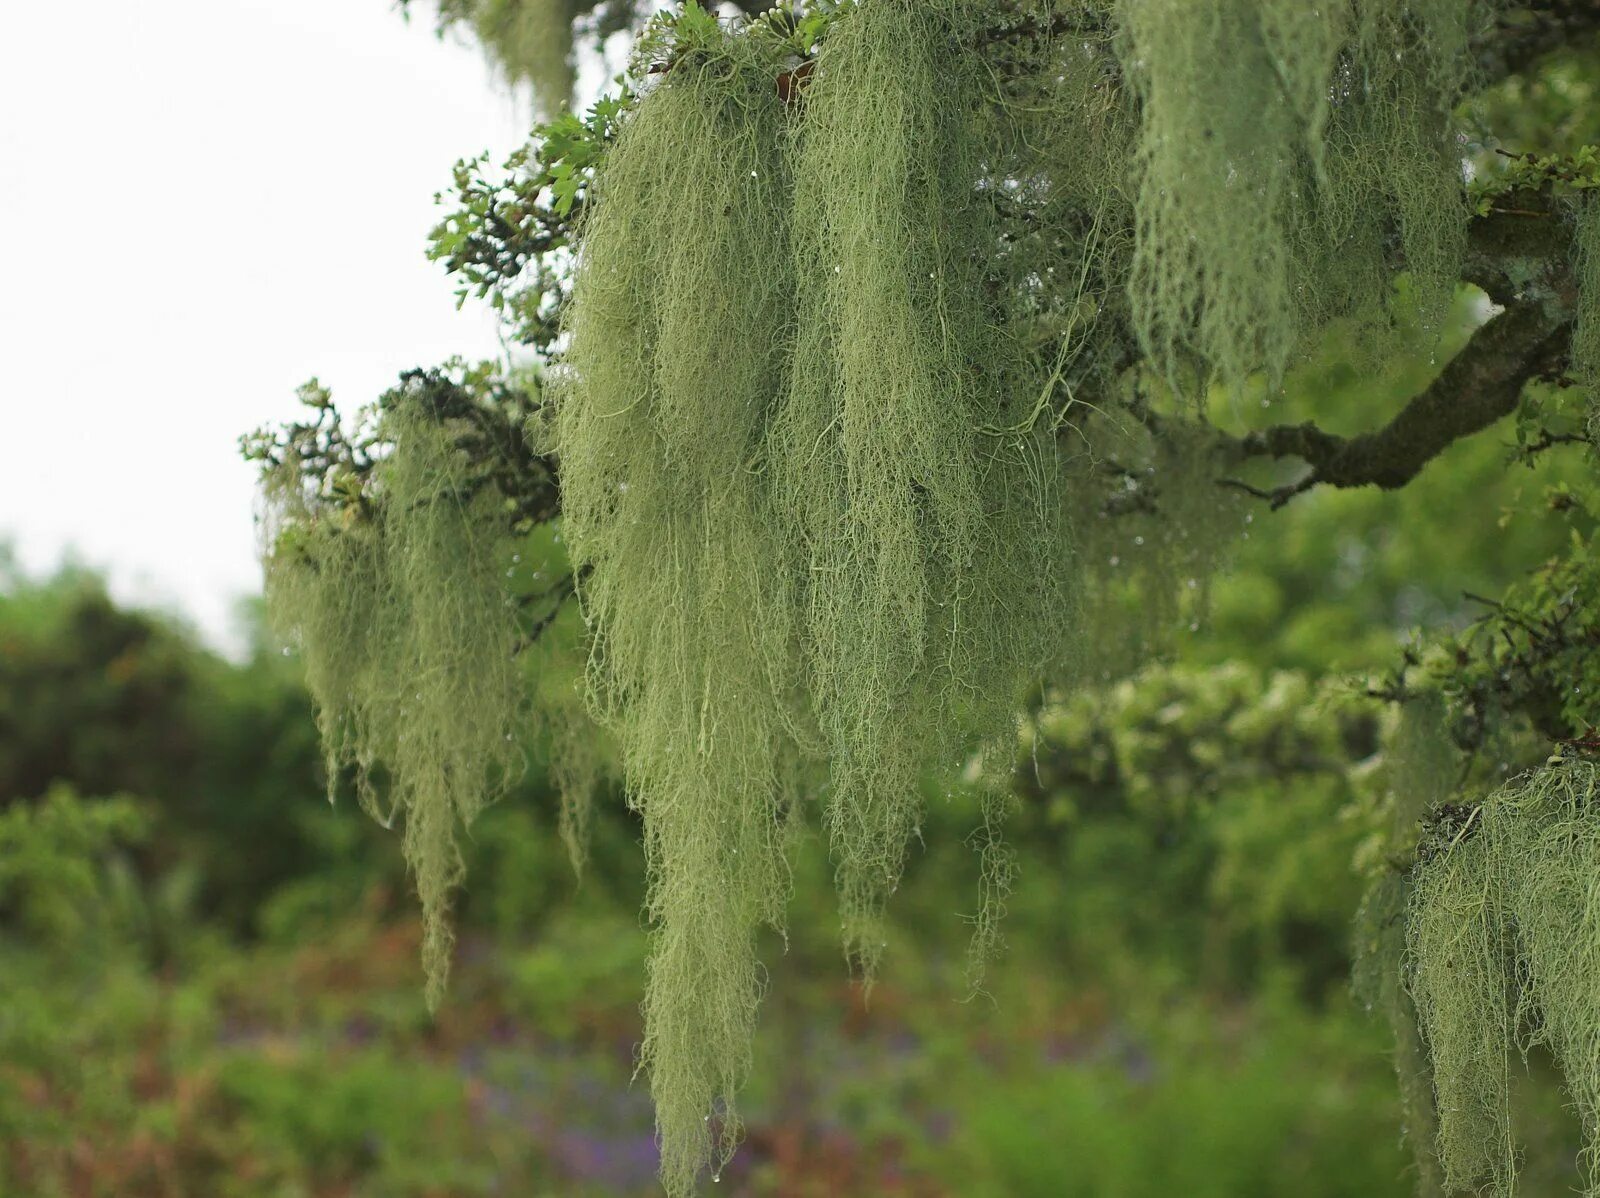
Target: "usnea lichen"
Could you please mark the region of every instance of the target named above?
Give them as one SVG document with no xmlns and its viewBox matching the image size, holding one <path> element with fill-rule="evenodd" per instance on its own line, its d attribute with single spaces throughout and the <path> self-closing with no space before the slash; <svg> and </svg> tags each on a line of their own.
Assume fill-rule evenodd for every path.
<svg viewBox="0 0 1600 1198">
<path fill-rule="evenodd" d="M 1407 981 L 1406 915 L 1412 896 L 1411 866 L 1425 825 L 1453 794 L 1461 772 L 1459 758 L 1446 729 L 1444 705 L 1436 694 L 1422 692 L 1404 705 L 1384 747 L 1388 820 L 1377 848 L 1376 872 L 1356 916 L 1352 947 L 1352 992 L 1363 1005 L 1385 1021 L 1393 1037 L 1393 1061 L 1400 1094 L 1403 1129 L 1411 1151 L 1419 1198 L 1442 1198 L 1446 1192 L 1437 1149 L 1438 1129 L 1432 1070 Z"/>
<path fill-rule="evenodd" d="M 1358 1000 L 1386 1024 L 1392 1036 L 1392 1061 L 1400 1094 L 1402 1127 L 1415 1171 L 1417 1198 L 1444 1198 L 1446 1191 L 1438 1154 L 1438 1130 L 1431 1065 L 1418 1028 L 1417 1011 L 1405 982 L 1406 938 L 1406 913 L 1410 898 L 1409 881 L 1399 873 L 1385 870 L 1370 886 L 1356 915 L 1352 988 Z"/>
<path fill-rule="evenodd" d="M 590 572 L 580 595 L 594 632 L 590 674 L 595 705 L 620 742 L 631 799 L 643 817 L 650 879 L 648 913 L 654 928 L 642 1062 L 651 1072 L 665 1181 L 671 1193 L 688 1193 L 699 1170 L 725 1160 L 741 1134 L 734 1097 L 746 1073 L 761 975 L 754 942 L 759 924 L 781 926 L 789 882 L 782 844 L 788 796 L 782 775 L 783 746 L 799 736 L 793 569 L 777 527 L 764 429 L 783 381 L 785 331 L 792 307 L 781 211 L 786 179 L 778 148 L 783 111 L 769 80 L 748 69 L 732 43 L 678 69 L 627 122 L 612 152 L 584 238 L 565 364 L 572 386 L 561 407 L 557 439 L 562 457 L 565 521 L 576 565 Z"/>
<path fill-rule="evenodd" d="M 1247 513 L 1241 495 L 1217 486 L 1214 461 L 1208 452 L 1201 428 L 1174 424 L 1158 437 L 1143 428 L 1094 427 L 1084 436 L 1077 469 L 1069 485 L 1080 549 L 1077 567 L 1083 589 L 1081 651 L 1074 657 L 1074 677 L 1089 683 L 1102 683 L 1130 674 L 1151 661 L 1169 656 L 1181 636 L 1197 632 L 1209 613 L 1212 583 L 1243 530 Z M 1125 485 L 1121 492 L 1106 487 L 1106 472 Z"/>
<path fill-rule="evenodd" d="M 866 6 L 836 29 L 821 55 L 796 137 L 794 225 L 799 282 L 797 337 L 788 391 L 773 428 L 775 476 L 798 547 L 810 692 L 831 765 L 827 820 L 837 867 L 849 952 L 870 977 L 883 943 L 878 924 L 883 901 L 898 881 L 904 847 L 920 821 L 919 775 L 977 728 L 999 733 L 1014 712 L 1019 679 L 1040 668 L 1070 621 L 1056 453 L 1047 428 L 1021 425 L 1031 397 L 999 387 L 1011 368 L 1008 340 L 984 305 L 982 267 L 995 233 L 979 190 L 983 68 L 964 44 L 960 4 L 882 3 Z"/>
<path fill-rule="evenodd" d="M 424 957 L 429 1005 L 437 1005 L 451 961 L 450 897 L 462 874 L 456 836 L 498 792 L 520 760 L 516 734 L 524 686 L 515 651 L 519 631 L 502 581 L 509 550 L 501 526 L 498 493 L 474 477 L 448 423 L 420 409 L 424 396 L 402 392 L 383 415 L 383 436 L 393 444 L 393 453 L 375 465 L 376 516 L 352 506 L 321 514 L 309 507 L 294 471 L 285 471 L 272 493 L 278 534 L 266 565 L 268 609 L 281 633 L 300 648 L 323 734 L 331 798 L 345 769 L 353 769 L 363 805 L 386 825 L 402 819 L 404 852 L 413 872 L 424 915 Z M 381 799 L 374 774 L 388 775 Z"/>
<path fill-rule="evenodd" d="M 685 1193 L 699 1169 L 724 1160 L 740 1133 L 734 1097 L 746 1069 L 759 980 L 753 933 L 762 922 L 781 926 L 789 879 L 782 843 L 796 785 L 823 780 L 849 955 L 869 975 L 884 942 L 879 918 L 919 819 L 921 771 L 987 733 L 1000 745 L 1023 683 L 1061 634 L 1066 547 L 1049 421 L 1031 427 L 1000 387 L 1007 349 L 981 299 L 986 224 L 968 123 L 980 117 L 978 61 L 960 56 L 952 10 L 918 3 L 865 6 L 828 41 L 799 114 L 785 105 L 733 38 L 692 50 L 630 118 L 597 185 L 567 326 L 569 387 L 558 422 L 566 521 L 594 634 L 591 685 L 597 708 L 620 737 L 630 792 L 645 820 L 655 935 L 643 1060 L 651 1071 L 668 1189 Z M 990 807 L 984 869 L 990 916 L 1006 888 L 998 805 Z M 993 918 L 979 915 L 977 954 L 995 942 Z"/>
<path fill-rule="evenodd" d="M 1138 153 L 1137 243 L 1129 285 L 1140 343 L 1157 371 L 1178 379 L 1192 363 L 1234 385 L 1261 368 L 1275 381 L 1331 318 L 1356 314 L 1378 324 L 1392 269 L 1386 259 L 1385 223 L 1393 219 L 1424 323 L 1440 319 L 1459 274 L 1466 215 L 1457 158 L 1446 121 L 1470 69 L 1469 41 L 1488 8 L 1475 0 L 1310 5 L 1296 0 L 1222 0 L 1206 5 L 1177 0 L 1123 0 L 1121 59 L 1142 100 L 1142 125 Z"/>
<path fill-rule="evenodd" d="M 574 60 L 574 21 L 583 13 L 596 7 L 594 0 L 443 0 L 439 7 L 441 27 L 460 22 L 468 25 L 508 82 L 531 84 L 538 111 L 550 118 L 571 100 L 576 75 Z"/>
<path fill-rule="evenodd" d="M 1511 1115 L 1510 1072 L 1512 1053 L 1543 1044 L 1558 1063 L 1587 1137 L 1583 1158 L 1587 1195 L 1600 1193 L 1600 919 L 1600 903 L 1592 880 L 1600 848 L 1600 767 L 1586 759 L 1560 758 L 1509 784 L 1478 806 L 1445 808 L 1437 812 L 1414 874 L 1407 920 L 1411 991 L 1432 1066 L 1438 1113 L 1437 1145 L 1447 1188 L 1512 1194 L 1518 1165 Z"/>
</svg>

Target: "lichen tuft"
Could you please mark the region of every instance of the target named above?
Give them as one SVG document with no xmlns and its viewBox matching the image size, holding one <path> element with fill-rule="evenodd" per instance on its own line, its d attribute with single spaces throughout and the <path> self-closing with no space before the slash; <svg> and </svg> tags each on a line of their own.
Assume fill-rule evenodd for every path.
<svg viewBox="0 0 1600 1198">
<path fill-rule="evenodd" d="M 1406 939 L 1412 962 L 1410 986 L 1433 1071 L 1438 1113 L 1438 1149 L 1447 1188 L 1513 1193 L 1518 1153 L 1511 1125 L 1510 1054 L 1544 1044 L 1555 1058 L 1586 1133 L 1583 1160 L 1587 1195 L 1600 1194 L 1600 900 L 1593 883 L 1600 845 L 1600 766 L 1586 759 L 1556 757 L 1544 767 L 1513 781 L 1479 805 L 1437 808 L 1413 876 Z"/>
<path fill-rule="evenodd" d="M 323 735 L 331 798 L 346 770 L 353 771 L 362 805 L 386 825 L 403 820 L 403 847 L 422 902 L 428 1003 L 437 1006 L 448 974 L 453 938 L 449 922 L 450 898 L 463 872 L 455 839 L 522 764 L 516 736 L 524 682 L 516 657 L 518 626 L 502 581 L 509 552 L 496 489 L 474 475 L 450 422 L 425 409 L 427 389 L 417 384 L 399 389 L 383 412 L 380 432 L 393 451 L 375 465 L 370 505 L 321 509 L 308 502 L 295 471 L 283 471 L 270 487 L 275 534 L 266 562 L 268 610 L 280 632 L 300 649 Z"/>
</svg>

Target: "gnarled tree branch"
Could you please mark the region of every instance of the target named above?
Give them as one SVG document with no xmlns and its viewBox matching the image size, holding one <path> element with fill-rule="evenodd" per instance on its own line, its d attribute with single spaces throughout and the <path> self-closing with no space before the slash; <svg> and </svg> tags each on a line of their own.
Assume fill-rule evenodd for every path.
<svg viewBox="0 0 1600 1198">
<path fill-rule="evenodd" d="M 1237 459 L 1299 457 L 1312 468 L 1301 480 L 1270 492 L 1233 483 L 1270 500 L 1275 508 L 1315 486 L 1400 488 L 1410 482 L 1429 462 L 1456 441 L 1484 429 L 1514 411 L 1525 383 L 1558 368 L 1564 362 L 1571 329 L 1571 313 L 1547 302 L 1530 301 L 1513 305 L 1483 325 L 1429 386 L 1415 397 L 1382 429 L 1348 438 L 1328 433 L 1311 423 L 1275 426 L 1232 439 L 1228 447 Z"/>
<path fill-rule="evenodd" d="M 1505 309 L 1485 323 L 1434 380 L 1381 429 L 1349 437 L 1329 433 L 1313 423 L 1274 426 L 1235 437 L 1224 435 L 1221 450 L 1232 465 L 1251 458 L 1300 458 L 1311 469 L 1296 482 L 1271 490 L 1231 478 L 1222 483 L 1267 500 L 1276 508 L 1315 486 L 1400 488 L 1412 481 L 1430 461 L 1459 439 L 1481 431 L 1514 411 L 1526 383 L 1558 373 L 1566 363 L 1577 299 L 1570 268 L 1570 231 L 1549 193 L 1517 193 L 1487 215 L 1472 222 L 1465 276 Z"/>
</svg>

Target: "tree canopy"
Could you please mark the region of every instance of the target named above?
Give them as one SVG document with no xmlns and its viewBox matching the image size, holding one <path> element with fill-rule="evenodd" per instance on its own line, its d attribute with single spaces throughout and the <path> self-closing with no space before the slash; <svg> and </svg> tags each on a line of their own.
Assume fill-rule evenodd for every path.
<svg viewBox="0 0 1600 1198">
<path fill-rule="evenodd" d="M 307 420 L 246 439 L 266 478 L 268 599 L 279 629 L 303 651 L 335 789 L 348 774 L 374 815 L 400 819 L 428 926 L 424 955 L 435 1000 L 448 969 L 458 830 L 517 773 L 519 721 L 543 721 L 561 749 L 567 838 L 579 863 L 594 776 L 614 758 L 644 829 L 652 936 L 644 1042 L 668 1192 L 683 1195 L 733 1153 L 762 978 L 757 929 L 783 926 L 793 836 L 820 821 L 832 847 L 845 956 L 870 985 L 885 943 L 883 914 L 922 822 L 930 773 L 980 797 L 973 984 L 995 942 L 1012 870 L 1000 830 L 1014 799 L 1012 767 L 1041 703 L 1138 674 L 1207 624 L 1220 563 L 1311 491 L 1404 490 L 1454 445 L 1513 420 L 1506 470 L 1575 463 L 1506 534 L 1549 546 L 1536 569 L 1462 621 L 1453 613 L 1354 684 L 1364 701 L 1401 707 L 1392 817 L 1358 926 L 1358 984 L 1390 1016 L 1422 1188 L 1511 1190 L 1517 1166 L 1502 1063 L 1514 1046 L 1550 1045 L 1595 1136 L 1600 936 L 1592 906 L 1600 571 L 1592 549 L 1600 366 L 1600 130 L 1592 96 L 1600 6 L 1575 0 L 1217 0 L 1016 1 L 836 0 L 712 13 L 692 1 L 643 23 L 617 90 L 581 116 L 567 111 L 574 40 L 635 27 L 634 6 L 558 0 L 462 0 L 440 6 L 441 26 L 470 25 L 512 78 L 532 80 L 549 119 L 501 171 L 467 160 L 431 250 L 470 295 L 492 302 L 525 351 L 513 367 L 421 369 L 352 421 L 312 384 Z M 1391 411 L 1351 411 L 1329 380 L 1337 369 L 1375 374 L 1421 349 L 1429 368 L 1397 384 Z M 588 663 L 582 694 L 544 683 L 575 653 Z"/>
</svg>

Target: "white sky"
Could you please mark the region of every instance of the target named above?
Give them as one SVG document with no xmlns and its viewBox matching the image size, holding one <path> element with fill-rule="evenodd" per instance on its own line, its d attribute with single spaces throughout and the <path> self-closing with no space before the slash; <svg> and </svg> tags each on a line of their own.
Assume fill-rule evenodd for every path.
<svg viewBox="0 0 1600 1198">
<path fill-rule="evenodd" d="M 295 413 L 294 387 L 316 374 L 345 408 L 369 401 L 407 367 L 499 355 L 492 318 L 473 303 L 456 313 L 451 279 L 422 253 L 454 160 L 488 149 L 500 158 L 523 139 L 527 110 L 494 81 L 477 49 L 436 40 L 424 8 L 408 26 L 384 0 L 0 0 L 0 397 L 0 541 L 10 540 L 31 572 L 52 570 L 65 554 L 107 571 L 119 598 L 180 610 L 217 646 L 236 646 L 236 601 L 260 588 L 253 525 L 253 473 L 235 451 L 240 433 Z"/>
</svg>

